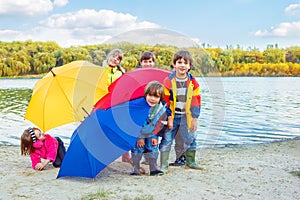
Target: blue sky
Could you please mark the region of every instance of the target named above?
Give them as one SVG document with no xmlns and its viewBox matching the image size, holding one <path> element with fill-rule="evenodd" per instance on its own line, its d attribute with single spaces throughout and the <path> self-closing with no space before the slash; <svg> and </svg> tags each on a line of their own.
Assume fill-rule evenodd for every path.
<svg viewBox="0 0 300 200">
<path fill-rule="evenodd" d="M 200 44 L 204 43 L 216 47 L 225 48 L 227 44 L 235 47 L 239 45 L 243 48 L 256 47 L 263 51 L 268 44 L 278 44 L 280 48 L 284 48 L 295 45 L 300 46 L 300 0 L 187 0 L 183 1 L 173 0 L 154 0 L 148 1 L 138 0 L 27 0 L 0 0 L 0 41 L 26 40 L 41 41 L 54 41 L 63 47 L 74 45 L 98 44 L 121 33 L 140 28 L 160 28 L 172 30 L 187 36 Z"/>
</svg>

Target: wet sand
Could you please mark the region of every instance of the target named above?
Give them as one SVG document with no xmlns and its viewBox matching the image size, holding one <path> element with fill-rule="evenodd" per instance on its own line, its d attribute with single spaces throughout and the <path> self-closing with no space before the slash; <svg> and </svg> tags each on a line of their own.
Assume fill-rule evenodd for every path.
<svg viewBox="0 0 300 200">
<path fill-rule="evenodd" d="M 1 161 L 0 166 L 0 199 L 81 199 L 89 194 L 100 192 L 103 198 L 98 197 L 98 199 L 185 199 L 193 200 L 204 199 L 269 199 L 292 200 L 300 199 L 300 177 L 292 172 L 300 172 L 300 139 L 289 141 L 251 146 L 243 146 L 211 149 L 213 148 L 207 148 L 199 149 L 197 153 L 198 162 L 203 165 L 205 169 L 201 171 L 189 169 L 182 167 L 170 167 L 169 173 L 163 176 L 157 177 L 150 177 L 148 174 L 140 176 L 130 176 L 131 169 L 131 165 L 127 163 L 122 163 L 120 159 L 117 160 L 97 175 L 95 179 L 72 177 L 56 179 L 58 169 L 49 164 L 45 170 L 41 171 L 36 171 L 31 168 L 30 158 L 21 156 L 19 146 L 0 146 Z M 148 166 L 143 165 L 147 173 L 149 173 Z M 171 152 L 171 162 L 174 158 L 174 152 Z"/>
</svg>

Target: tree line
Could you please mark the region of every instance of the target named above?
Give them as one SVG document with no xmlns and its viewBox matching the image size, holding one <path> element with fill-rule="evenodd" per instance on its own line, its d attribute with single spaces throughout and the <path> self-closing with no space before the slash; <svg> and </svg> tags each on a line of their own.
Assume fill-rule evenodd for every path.
<svg viewBox="0 0 300 200">
<path fill-rule="evenodd" d="M 127 71 L 134 69 L 138 64 L 139 57 L 143 51 L 152 51 L 156 56 L 156 67 L 169 70 L 172 63 L 172 58 L 175 52 L 179 50 L 178 47 L 166 45 L 158 45 L 152 46 L 144 44 L 134 44 L 126 42 L 115 44 L 100 44 L 63 48 L 54 42 L 34 42 L 29 40 L 27 41 L 0 42 L 0 77 L 12 77 L 28 75 L 40 75 L 48 72 L 51 67 L 58 67 L 76 60 L 86 60 L 97 65 L 101 66 L 107 55 L 112 49 L 117 48 L 123 49 L 124 57 L 121 64 Z M 192 72 L 195 76 L 300 76 L 300 46 L 294 46 L 282 49 L 275 45 L 268 45 L 266 49 L 261 52 L 255 48 L 249 48 L 245 50 L 241 48 L 228 47 L 224 49 L 211 47 L 203 48 L 198 47 L 184 48 L 188 50 L 193 54 L 194 60 Z"/>
</svg>

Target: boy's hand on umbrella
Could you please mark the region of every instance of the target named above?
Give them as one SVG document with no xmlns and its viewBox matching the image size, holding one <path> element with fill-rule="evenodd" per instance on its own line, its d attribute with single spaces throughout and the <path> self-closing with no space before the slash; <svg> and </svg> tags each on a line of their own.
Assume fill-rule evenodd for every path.
<svg viewBox="0 0 300 200">
<path fill-rule="evenodd" d="M 151 139 L 152 143 L 153 146 L 157 146 L 158 144 L 158 140 L 154 138 Z"/>
<path fill-rule="evenodd" d="M 139 139 L 137 142 L 137 147 L 142 148 L 144 147 L 145 143 L 144 144 L 144 139 L 142 138 L 143 139 Z"/>
</svg>

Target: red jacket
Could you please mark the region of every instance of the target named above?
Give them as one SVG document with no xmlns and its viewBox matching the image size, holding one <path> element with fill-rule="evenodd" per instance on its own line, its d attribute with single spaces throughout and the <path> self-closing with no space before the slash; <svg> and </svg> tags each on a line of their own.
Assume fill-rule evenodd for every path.
<svg viewBox="0 0 300 200">
<path fill-rule="evenodd" d="M 41 158 L 51 160 L 49 161 L 54 162 L 56 158 L 58 146 L 58 141 L 53 137 L 48 134 L 45 134 L 45 140 L 41 141 L 42 140 L 38 140 L 34 143 L 33 144 L 34 149 L 35 149 L 33 153 L 30 154 L 30 156 L 32 163 L 32 168 L 36 169 L 35 168 L 36 164 L 40 163 L 41 162 Z"/>
</svg>

